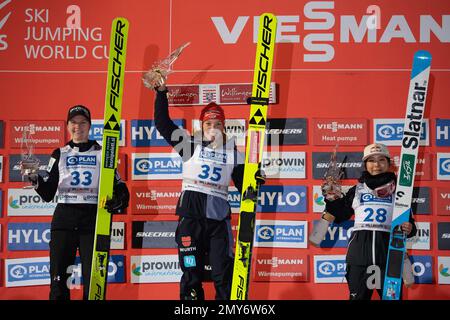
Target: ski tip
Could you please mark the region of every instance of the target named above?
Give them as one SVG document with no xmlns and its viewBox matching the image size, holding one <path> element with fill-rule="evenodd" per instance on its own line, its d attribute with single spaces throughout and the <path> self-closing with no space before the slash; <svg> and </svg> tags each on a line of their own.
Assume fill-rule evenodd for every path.
<svg viewBox="0 0 450 320">
<path fill-rule="evenodd" d="M 424 50 L 420 50 L 416 52 L 414 56 L 415 59 L 426 60 L 431 60 L 432 58 L 432 57 L 429 51 Z"/>
<path fill-rule="evenodd" d="M 414 56 L 413 67 L 411 75 L 411 79 L 415 78 L 416 76 L 424 71 L 431 66 L 431 55 L 428 51 L 422 50 L 418 51 L 414 54 Z"/>
</svg>

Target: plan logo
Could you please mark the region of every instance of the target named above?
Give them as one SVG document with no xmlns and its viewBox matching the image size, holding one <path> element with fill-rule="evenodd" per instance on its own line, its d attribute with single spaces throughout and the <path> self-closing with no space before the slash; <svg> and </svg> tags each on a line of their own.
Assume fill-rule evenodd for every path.
<svg viewBox="0 0 450 320">
<path fill-rule="evenodd" d="M 412 271 L 414 275 L 415 283 L 420 284 L 429 284 L 433 283 L 432 275 L 433 265 L 432 260 L 432 256 L 427 255 L 425 256 L 411 256 L 409 257 L 411 261 L 412 267 Z"/>
<path fill-rule="evenodd" d="M 389 146 L 401 146 L 403 137 L 404 123 L 404 119 L 374 119 L 374 143 L 382 143 Z M 420 145 L 429 146 L 429 119 L 423 119 L 422 125 L 422 129 L 420 135 Z"/>
<path fill-rule="evenodd" d="M 345 276 L 346 272 L 346 266 L 345 255 L 319 255 L 314 257 L 314 283 L 341 283 L 346 282 Z"/>
<path fill-rule="evenodd" d="M 255 247 L 272 247 L 295 248 L 307 248 L 307 221 L 294 221 L 272 220 L 257 220 L 255 228 Z"/>
<path fill-rule="evenodd" d="M 437 153 L 437 179 L 440 180 L 450 180 L 450 153 Z"/>
</svg>

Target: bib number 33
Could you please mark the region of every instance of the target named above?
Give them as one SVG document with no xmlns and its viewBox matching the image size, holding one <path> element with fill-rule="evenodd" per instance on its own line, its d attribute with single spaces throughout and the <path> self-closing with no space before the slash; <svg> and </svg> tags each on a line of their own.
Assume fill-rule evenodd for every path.
<svg viewBox="0 0 450 320">
<path fill-rule="evenodd" d="M 72 177 L 72 181 L 70 183 L 71 186 L 75 186 L 80 185 L 87 186 L 91 185 L 92 181 L 92 172 L 88 171 L 85 171 L 81 173 L 77 171 L 73 171 L 75 172 L 71 172 Z"/>
</svg>

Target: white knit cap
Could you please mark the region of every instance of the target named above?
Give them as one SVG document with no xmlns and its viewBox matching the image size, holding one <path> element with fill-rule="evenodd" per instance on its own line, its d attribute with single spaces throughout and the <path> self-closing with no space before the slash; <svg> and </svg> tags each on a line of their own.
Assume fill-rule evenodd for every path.
<svg viewBox="0 0 450 320">
<path fill-rule="evenodd" d="M 371 144 L 366 146 L 364 150 L 364 152 L 362 160 L 364 161 L 371 156 L 376 155 L 381 155 L 386 157 L 389 159 L 391 158 L 390 155 L 388 148 L 387 149 L 386 145 L 378 143 L 374 143 L 376 144 Z"/>
</svg>

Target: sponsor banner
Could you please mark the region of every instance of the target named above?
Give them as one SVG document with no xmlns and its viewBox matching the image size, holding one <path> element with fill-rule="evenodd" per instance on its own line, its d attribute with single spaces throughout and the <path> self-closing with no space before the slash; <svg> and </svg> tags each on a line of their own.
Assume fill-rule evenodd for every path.
<svg viewBox="0 0 450 320">
<path fill-rule="evenodd" d="M 433 282 L 432 271 L 433 269 L 432 256 L 428 255 L 422 256 L 411 255 L 413 256 L 409 256 L 412 265 L 412 269 L 414 276 L 414 282 L 417 284 L 432 284 Z"/>
<path fill-rule="evenodd" d="M 313 212 L 322 213 L 325 209 L 325 203 L 324 198 L 322 194 L 321 186 L 317 185 L 314 185 L 312 195 L 311 193 L 312 198 L 311 200 L 313 204 Z M 348 191 L 352 186 L 350 185 L 344 185 L 346 186 L 342 186 L 342 189 L 343 193 L 347 193 Z"/>
<path fill-rule="evenodd" d="M 290 186 L 262 185 L 259 192 L 257 212 L 293 212 L 298 213 L 307 212 L 307 190 L 306 186 Z M 240 208 L 240 203 L 241 195 L 236 187 L 229 187 L 228 201 L 231 207 L 232 213 L 238 213 Z"/>
<path fill-rule="evenodd" d="M 239 213 L 240 207 L 240 201 L 241 195 L 236 187 L 232 186 L 230 186 L 228 190 L 229 190 L 228 196 L 227 198 L 231 208 L 231 212 L 234 213 Z"/>
<path fill-rule="evenodd" d="M 320 243 L 320 247 L 325 248 L 329 248 L 340 247 L 347 248 L 349 240 L 351 236 L 353 230 L 354 222 L 353 220 L 349 220 L 338 224 L 334 223 L 331 223 L 326 234 L 324 240 Z M 319 220 L 315 220 L 311 222 L 313 222 L 314 227 Z"/>
<path fill-rule="evenodd" d="M 254 263 L 253 280 L 263 282 L 306 282 L 309 278 L 308 268 L 309 262 L 308 255 L 292 250 L 286 250 L 284 251 L 278 251 L 271 253 L 258 253 Z"/>
<path fill-rule="evenodd" d="M 142 187 L 131 187 L 131 212 L 134 214 L 174 214 L 175 212 L 176 206 L 181 195 L 181 186 L 149 186 Z"/>
<path fill-rule="evenodd" d="M 3 182 L 3 166 L 4 168 L 3 161 L 3 156 L 0 156 L 0 183 Z"/>
<path fill-rule="evenodd" d="M 436 201 L 436 209 L 437 215 L 443 215 L 450 216 L 450 187 L 441 187 L 436 189 L 435 193 Z"/>
<path fill-rule="evenodd" d="M 103 136 L 104 120 L 102 119 L 95 119 L 91 120 L 91 127 L 89 133 L 89 139 L 92 140 L 96 140 L 101 146 L 103 141 Z M 122 119 L 120 122 L 119 144 L 119 146 L 125 146 L 125 140 L 126 142 L 125 134 L 126 122 Z"/>
<path fill-rule="evenodd" d="M 177 245 L 175 241 L 175 232 L 177 228 L 178 222 L 176 221 L 132 221 L 132 248 L 177 248 Z"/>
<path fill-rule="evenodd" d="M 413 214 L 424 214 L 429 215 L 433 212 L 431 211 L 430 196 L 430 187 L 414 187 L 413 189 L 412 198 L 411 209 L 412 207 Z"/>
<path fill-rule="evenodd" d="M 229 139 L 234 138 L 236 141 L 236 146 L 245 146 L 246 132 L 246 119 L 225 119 L 225 131 Z M 192 119 L 192 132 L 200 131 L 201 127 L 200 120 L 196 119 Z"/>
<path fill-rule="evenodd" d="M 108 268 L 107 283 L 125 283 L 125 255 L 109 255 Z M 82 275 L 82 269 L 81 260 L 78 255 L 75 260 L 75 264 L 71 266 L 72 274 L 68 281 L 73 288 L 77 288 L 77 286 L 84 283 Z"/>
<path fill-rule="evenodd" d="M 374 127 L 373 129 L 374 135 L 373 139 L 374 143 L 381 143 L 390 146 L 401 146 L 403 135 L 404 123 L 405 123 L 404 119 L 374 119 L 373 122 Z M 423 119 L 419 145 L 425 146 L 429 146 L 429 119 Z"/>
<path fill-rule="evenodd" d="M 441 250 L 450 250 L 450 222 L 438 222 L 438 249 Z"/>
<path fill-rule="evenodd" d="M 130 269 L 131 273 L 131 283 L 179 283 L 182 273 L 179 264 L 178 255 L 174 254 L 175 255 L 157 255 L 135 256 L 131 256 L 131 265 Z"/>
<path fill-rule="evenodd" d="M 205 105 L 211 102 L 215 102 L 220 105 L 232 105 L 234 104 L 247 105 L 247 98 L 251 97 L 252 93 L 252 84 L 248 83 L 235 83 L 233 84 L 202 84 L 198 85 L 184 84 L 176 84 L 168 86 L 168 94 L 169 106 L 180 106 L 201 105 Z M 277 99 L 277 86 L 273 81 L 270 86 L 269 103 L 276 103 Z"/>
<path fill-rule="evenodd" d="M 120 176 L 121 180 L 127 181 L 127 171 L 128 173 L 127 166 L 127 154 L 125 153 L 119 153 L 118 163 L 117 164 L 118 172 Z"/>
<path fill-rule="evenodd" d="M 306 195 L 307 191 L 306 186 L 286 186 L 262 185 L 260 191 L 257 212 L 307 212 L 307 199 Z"/>
<path fill-rule="evenodd" d="M 271 146 L 278 145 L 304 145 L 308 143 L 307 136 L 307 123 L 305 118 L 272 118 L 274 119 L 269 119 L 266 128 L 266 144 Z"/>
<path fill-rule="evenodd" d="M 65 121 L 47 120 L 40 120 L 14 121 L 14 120 L 10 122 L 11 131 L 10 129 L 10 148 L 26 148 L 25 143 L 36 148 L 57 148 L 65 144 Z M 29 141 L 23 141 L 23 133 L 25 130 L 30 131 L 30 137 Z"/>
<path fill-rule="evenodd" d="M 346 272 L 346 259 L 345 255 L 314 255 L 314 283 L 347 283 L 345 276 Z"/>
<path fill-rule="evenodd" d="M 432 153 L 419 153 L 417 159 L 416 164 L 415 181 L 419 181 L 432 180 Z M 393 161 L 394 167 L 398 170 L 400 163 L 400 152 L 392 152 L 391 155 Z"/>
<path fill-rule="evenodd" d="M 255 247 L 270 247 L 293 248 L 307 248 L 307 236 L 308 232 L 307 227 L 308 226 L 307 221 L 297 221 L 275 220 L 256 220 L 255 231 Z"/>
<path fill-rule="evenodd" d="M 355 119 L 340 118 L 336 119 L 322 119 L 312 118 L 313 138 L 313 145 L 327 145 L 331 146 L 340 145 L 360 145 L 364 146 L 368 144 L 368 119 L 359 118 Z"/>
<path fill-rule="evenodd" d="M 4 143 L 5 135 L 4 131 L 5 129 L 5 125 L 4 121 L 0 120 L 0 148 L 4 148 Z"/>
<path fill-rule="evenodd" d="M 417 232 L 416 236 L 415 236 L 411 238 L 407 238 L 406 243 L 407 241 L 407 249 L 424 250 L 430 250 L 430 222 L 416 222 Z"/>
<path fill-rule="evenodd" d="M 112 222 L 111 231 L 110 249 L 125 249 L 125 222 Z"/>
<path fill-rule="evenodd" d="M 8 223 L 8 251 L 25 250 L 49 250 L 49 244 L 51 236 L 50 231 L 51 223 Z"/>
<path fill-rule="evenodd" d="M 438 284 L 450 284 L 450 257 L 446 256 L 438 256 Z"/>
<path fill-rule="evenodd" d="M 337 166 L 344 168 L 344 174 L 343 179 L 358 179 L 364 169 L 362 160 L 363 154 L 362 152 L 338 152 L 336 156 L 337 160 Z M 330 158 L 333 152 L 312 152 L 313 174 L 313 178 L 316 179 L 322 180 L 326 171 L 329 166 Z"/>
<path fill-rule="evenodd" d="M 306 175 L 306 168 L 305 170 L 306 165 L 305 152 L 264 152 L 262 162 L 262 168 L 263 168 L 267 178 L 280 179 L 304 179 Z"/>
<path fill-rule="evenodd" d="M 159 132 L 156 128 L 154 120 L 131 120 L 131 145 L 134 147 L 139 147 L 162 146 L 170 146 Z M 175 125 L 177 125 L 183 131 L 185 127 L 185 119 L 172 119 Z M 174 134 L 174 140 L 178 141 L 181 136 L 181 131 L 179 135 L 175 135 L 176 131 Z"/>
<path fill-rule="evenodd" d="M 132 153 L 132 180 L 173 180 L 182 179 L 182 173 L 183 165 L 181 157 L 176 153 Z"/>
<path fill-rule="evenodd" d="M 19 154 L 11 154 L 9 157 L 9 181 L 12 182 L 21 182 L 22 180 L 22 176 L 20 173 L 20 167 L 19 163 L 22 159 L 22 156 Z M 38 173 L 44 176 L 50 159 L 50 155 L 38 154 L 33 155 L 40 161 L 39 169 Z"/>
<path fill-rule="evenodd" d="M 50 285 L 50 264 L 49 257 L 38 257 L 36 258 L 8 259 L 5 260 L 5 287 L 16 287 L 42 285 Z M 124 260 L 124 255 L 111 255 L 109 261 L 107 283 L 125 283 Z M 74 265 L 69 266 L 67 272 L 72 273 L 71 277 L 67 280 L 67 284 L 74 288 L 83 283 L 83 280 L 81 274 L 81 266 L 80 257 L 77 255 Z"/>
<path fill-rule="evenodd" d="M 49 216 L 53 215 L 54 210 L 57 204 L 58 194 L 55 195 L 54 199 L 50 202 L 46 202 L 38 195 L 34 189 L 10 188 L 8 190 L 8 203 L 7 216 Z"/>
<path fill-rule="evenodd" d="M 437 179 L 440 180 L 450 180 L 450 153 L 437 153 Z"/>
<path fill-rule="evenodd" d="M 4 216 L 3 215 L 3 192 L 4 191 L 0 190 L 0 217 Z"/>
<path fill-rule="evenodd" d="M 37 257 L 33 258 L 5 259 L 5 287 L 18 287 L 23 286 L 46 285 L 50 285 L 50 274 L 49 257 Z"/>
<path fill-rule="evenodd" d="M 450 146 L 450 119 L 436 119 L 436 146 L 442 147 L 445 146 Z"/>
</svg>

